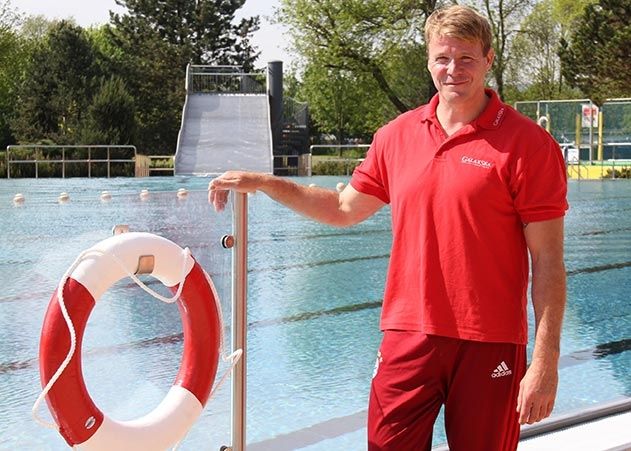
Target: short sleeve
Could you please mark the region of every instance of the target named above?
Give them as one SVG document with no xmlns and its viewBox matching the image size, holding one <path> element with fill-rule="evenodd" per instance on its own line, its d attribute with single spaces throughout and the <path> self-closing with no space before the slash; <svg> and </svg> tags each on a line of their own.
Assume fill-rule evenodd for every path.
<svg viewBox="0 0 631 451">
<path fill-rule="evenodd" d="M 350 183 L 353 188 L 362 193 L 374 196 L 378 198 L 385 203 L 390 203 L 387 174 L 386 167 L 384 161 L 384 154 L 379 132 L 377 132 L 374 137 L 373 141 L 364 161 L 354 170 Z"/>
<path fill-rule="evenodd" d="M 565 164 L 561 151 L 557 143 L 546 133 L 543 141 L 540 145 L 530 146 L 522 155 L 518 163 L 513 190 L 515 207 L 523 223 L 528 223 L 553 219 L 564 216 L 568 208 L 567 197 L 567 176 Z"/>
</svg>

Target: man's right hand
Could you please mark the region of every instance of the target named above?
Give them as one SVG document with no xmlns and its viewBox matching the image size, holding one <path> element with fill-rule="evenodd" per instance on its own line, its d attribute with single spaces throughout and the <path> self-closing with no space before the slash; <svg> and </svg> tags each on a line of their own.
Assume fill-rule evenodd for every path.
<svg viewBox="0 0 631 451">
<path fill-rule="evenodd" d="M 243 193 L 253 193 L 262 186 L 268 174 L 261 173 L 238 171 L 229 171 L 212 180 L 209 184 L 208 192 L 208 200 L 218 212 L 223 211 L 227 202 L 230 190 Z"/>
</svg>

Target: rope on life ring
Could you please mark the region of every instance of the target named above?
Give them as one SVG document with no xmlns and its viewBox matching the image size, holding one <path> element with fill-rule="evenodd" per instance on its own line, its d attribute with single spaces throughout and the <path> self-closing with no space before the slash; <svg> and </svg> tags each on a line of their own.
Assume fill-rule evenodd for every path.
<svg viewBox="0 0 631 451">
<path fill-rule="evenodd" d="M 218 296 L 211 279 L 191 255 L 189 251 L 162 237 L 148 233 L 134 232 L 117 235 L 102 241 L 81 254 L 66 272 L 51 299 L 44 321 L 40 342 L 40 376 L 43 390 L 33 408 L 33 415 L 39 423 L 57 429 L 70 446 L 92 451 L 123 449 L 163 450 L 177 445 L 200 415 L 212 392 L 222 345 L 223 326 Z M 98 409 L 87 391 L 81 368 L 81 345 L 89 315 L 101 296 L 116 282 L 128 275 L 146 291 L 164 302 L 177 302 L 183 325 L 184 347 L 181 365 L 173 385 L 161 403 L 149 414 L 131 421 L 118 421 L 108 417 Z M 134 273 L 149 273 L 176 293 L 171 299 L 154 292 L 136 277 Z M 37 408 L 45 397 L 56 424 L 47 424 L 37 417 Z M 215 389 L 221 384 L 241 355 L 239 350 L 224 359 L 232 362 L 231 367 L 222 378 Z"/>
</svg>

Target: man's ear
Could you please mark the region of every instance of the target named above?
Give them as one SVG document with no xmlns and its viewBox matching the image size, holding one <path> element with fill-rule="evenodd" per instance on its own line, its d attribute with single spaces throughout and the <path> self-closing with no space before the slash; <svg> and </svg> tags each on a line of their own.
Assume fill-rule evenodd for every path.
<svg viewBox="0 0 631 451">
<path fill-rule="evenodd" d="M 489 51 L 485 57 L 487 64 L 487 70 L 490 70 L 493 64 L 494 59 L 495 57 L 495 53 L 493 48 L 490 48 Z"/>
</svg>

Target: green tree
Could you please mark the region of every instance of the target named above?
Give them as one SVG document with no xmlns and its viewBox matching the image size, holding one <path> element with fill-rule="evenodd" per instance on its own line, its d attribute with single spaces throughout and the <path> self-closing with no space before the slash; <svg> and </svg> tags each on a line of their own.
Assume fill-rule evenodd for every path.
<svg viewBox="0 0 631 451">
<path fill-rule="evenodd" d="M 335 136 L 338 143 L 343 144 L 347 137 L 361 137 L 369 140 L 372 134 L 383 122 L 384 115 L 392 117 L 397 113 L 384 96 L 378 89 L 374 80 L 365 74 L 354 74 L 349 71 L 327 68 L 319 64 L 309 66 L 305 69 L 299 91 L 299 98 L 303 99 L 308 102 L 310 114 L 318 131 L 325 134 L 331 134 Z"/>
<path fill-rule="evenodd" d="M 33 43 L 44 39 L 53 27 L 60 22 L 57 20 L 50 20 L 42 15 L 31 15 L 24 18 L 19 28 L 19 33 L 21 37 Z"/>
<path fill-rule="evenodd" d="M 631 5 L 628 0 L 601 0 L 597 3 L 589 5 L 584 11 L 580 23 L 568 40 L 562 40 L 559 54 L 562 62 L 562 72 L 570 84 L 578 88 L 588 97 L 600 104 L 607 98 L 616 97 L 628 97 L 631 93 Z"/>
<path fill-rule="evenodd" d="M 15 104 L 14 100 L 19 82 L 22 75 L 26 60 L 22 51 L 22 42 L 19 36 L 15 31 L 21 22 L 21 18 L 17 12 L 11 8 L 8 1 L 0 2 L 0 148 L 4 148 L 8 145 L 13 143 L 14 139 L 10 127 L 10 123 L 14 115 L 15 108 Z"/>
<path fill-rule="evenodd" d="M 157 36 L 149 34 L 144 39 L 121 39 L 112 27 L 108 25 L 104 42 L 98 44 L 106 53 L 106 65 L 109 69 L 108 73 L 119 77 L 124 80 L 128 91 L 135 100 L 136 122 L 136 139 L 135 144 L 141 153 L 170 155 L 174 153 L 181 120 L 181 114 L 185 96 L 185 61 L 181 60 L 181 53 L 177 47 L 162 40 Z"/>
<path fill-rule="evenodd" d="M 183 66 L 190 62 L 196 64 L 217 64 L 240 65 L 247 70 L 251 69 L 258 55 L 251 43 L 251 35 L 259 26 L 259 16 L 243 19 L 234 25 L 235 14 L 244 4 L 246 0 L 201 0 L 193 1 L 171 0 L 116 0 L 117 4 L 126 8 L 129 12 L 123 15 L 112 14 L 111 19 L 116 35 L 128 39 L 158 38 L 180 50 L 180 58 L 175 62 Z"/>
<path fill-rule="evenodd" d="M 85 112 L 90 104 L 96 82 L 99 76 L 95 53 L 83 29 L 65 21 L 61 21 L 51 27 L 43 40 L 38 41 L 36 46 L 31 44 L 34 49 L 25 79 L 19 89 L 19 99 L 16 117 L 12 125 L 17 139 L 22 142 L 36 142 L 46 138 L 61 144 L 76 142 L 81 133 L 82 122 Z"/>
<path fill-rule="evenodd" d="M 293 40 L 293 46 L 304 67 L 323 66 L 323 70 L 332 70 L 338 74 L 348 73 L 358 80 L 364 80 L 369 76 L 373 81 L 371 88 L 378 91 L 396 111 L 403 112 L 418 105 L 419 101 L 427 98 L 429 89 L 424 93 L 422 87 L 431 84 L 425 70 L 426 58 L 424 49 L 421 45 L 423 24 L 427 16 L 435 7 L 436 0 L 419 1 L 415 0 L 350 0 L 343 2 L 332 0 L 311 1 L 307 0 L 282 0 L 277 17 L 278 21 L 287 25 Z M 374 91 L 365 95 L 374 96 Z M 404 80 L 398 78 L 405 73 Z"/>
<path fill-rule="evenodd" d="M 119 77 L 113 77 L 108 80 L 102 82 L 87 112 L 87 123 L 83 130 L 83 135 L 81 142 L 85 144 L 132 144 L 135 130 L 135 111 L 134 100 L 127 90 L 124 82 Z"/>
<path fill-rule="evenodd" d="M 570 3 L 566 0 L 543 0 L 535 5 L 531 12 L 523 21 L 513 44 L 513 53 L 506 78 L 510 94 L 505 95 L 507 101 L 522 100 L 555 99 L 572 98 L 581 95 L 578 91 L 570 88 L 561 73 L 561 63 L 557 53 L 562 39 L 569 37 L 569 30 L 573 29 L 581 12 L 592 0 L 574 0 Z M 516 92 L 510 92 L 512 87 Z"/>
</svg>

